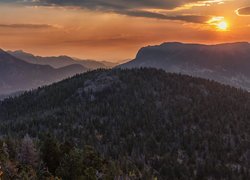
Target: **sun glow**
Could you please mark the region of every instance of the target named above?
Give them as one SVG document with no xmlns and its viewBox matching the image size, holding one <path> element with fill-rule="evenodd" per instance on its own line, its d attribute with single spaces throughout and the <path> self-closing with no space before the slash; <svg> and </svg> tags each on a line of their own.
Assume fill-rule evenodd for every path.
<svg viewBox="0 0 250 180">
<path fill-rule="evenodd" d="M 228 23 L 226 21 L 222 21 L 217 24 L 217 29 L 220 30 L 224 31 L 228 29 Z"/>
<path fill-rule="evenodd" d="M 220 16 L 215 17 L 212 18 L 208 21 L 206 22 L 211 26 L 212 26 L 218 30 L 219 31 L 227 31 L 229 29 L 229 25 L 227 21 L 226 21 L 224 17 Z"/>
</svg>

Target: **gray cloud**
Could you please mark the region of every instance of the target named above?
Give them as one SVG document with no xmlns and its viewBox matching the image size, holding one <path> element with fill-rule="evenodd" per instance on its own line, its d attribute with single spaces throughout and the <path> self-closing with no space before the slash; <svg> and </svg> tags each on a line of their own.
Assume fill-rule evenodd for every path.
<svg viewBox="0 0 250 180">
<path fill-rule="evenodd" d="M 123 9 L 128 9 L 147 8 L 153 8 L 168 9 L 172 9 L 176 7 L 178 7 L 184 4 L 193 2 L 197 2 L 199 0 L 40 0 L 34 1 L 30 0 L 30 2 L 33 2 L 40 5 L 45 5 L 52 6 L 50 5 L 69 6 L 77 6 L 90 9 L 114 10 Z"/>
<path fill-rule="evenodd" d="M 0 28 L 18 28 L 33 29 L 37 29 L 50 28 L 54 28 L 54 26 L 46 24 L 0 24 Z"/>
<path fill-rule="evenodd" d="M 210 18 L 209 16 L 205 16 L 191 15 L 176 15 L 172 16 L 163 14 L 157 13 L 146 11 L 139 11 L 133 10 L 135 11 L 122 11 L 118 12 L 118 13 L 130 16 L 139 17 L 153 18 L 157 19 L 168 20 L 176 20 L 188 22 L 197 23 L 203 23 L 209 20 Z"/>
<path fill-rule="evenodd" d="M 138 17 L 152 18 L 166 20 L 178 20 L 187 22 L 198 23 L 203 23 L 209 19 L 209 18 L 205 16 L 189 15 L 176 15 L 172 16 L 164 14 L 156 13 L 148 11 L 140 10 L 141 9 L 151 8 L 151 9 L 155 8 L 164 9 L 172 9 L 178 7 L 187 3 L 196 2 L 198 1 L 196 0 L 141 0 L 88 0 L 39 0 L 37 3 L 41 5 L 50 6 L 75 6 L 88 9 L 106 11 L 129 16 Z"/>
<path fill-rule="evenodd" d="M 141 10 L 144 9 L 173 9 L 181 6 L 188 3 L 205 2 L 211 2 L 213 1 L 201 0 L 10 0 L 11 2 L 15 1 L 19 3 L 23 3 L 27 5 L 48 6 L 55 6 L 66 7 L 68 6 L 100 11 L 109 12 L 126 15 L 128 16 L 139 17 L 151 18 L 167 20 L 177 20 L 196 23 L 202 23 L 208 20 L 208 17 L 204 16 L 188 15 L 176 15 L 172 16 L 165 14 L 156 13 L 149 11 Z M 0 2 L 5 2 L 8 0 L 0 0 Z"/>
<path fill-rule="evenodd" d="M 190 3 L 195 3 L 199 2 L 199 3 L 203 2 L 207 3 L 219 3 L 224 1 L 226 0 L 221 0 L 218 2 L 218 0 L 0 0 L 0 2 L 7 3 L 29 4 L 33 5 L 52 6 L 74 6 L 91 9 L 103 10 L 107 10 L 130 9 L 138 9 L 147 8 L 156 9 L 154 8 L 161 9 L 171 9 L 182 6 L 182 5 Z"/>
<path fill-rule="evenodd" d="M 244 7 L 242 8 L 238 8 L 240 9 L 236 10 L 236 13 L 241 16 L 249 16 L 250 14 L 250 7 Z"/>
</svg>

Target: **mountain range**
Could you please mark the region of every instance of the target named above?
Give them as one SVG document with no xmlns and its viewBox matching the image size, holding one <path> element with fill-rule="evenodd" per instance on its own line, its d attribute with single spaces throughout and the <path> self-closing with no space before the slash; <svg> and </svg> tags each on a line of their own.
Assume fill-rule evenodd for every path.
<svg viewBox="0 0 250 180">
<path fill-rule="evenodd" d="M 0 83 L 1 87 L 0 94 L 12 93 L 26 90 L 54 82 L 78 73 L 93 69 L 118 67 L 125 68 L 152 67 L 170 72 L 179 73 L 218 81 L 218 82 L 245 89 L 250 91 L 250 44 L 246 42 L 230 43 L 213 45 L 193 44 L 188 44 L 176 42 L 169 42 L 154 46 L 149 46 L 141 48 L 137 54 L 135 59 L 120 65 L 104 61 L 83 60 L 67 56 L 47 57 L 36 56 L 20 50 L 4 52 L 1 50 L 0 58 L 1 74 Z M 16 59 L 11 63 L 6 61 L 6 59 Z M 3 61 L 3 54 L 5 54 L 5 61 Z"/>
<path fill-rule="evenodd" d="M 0 94 L 7 94 L 25 90 L 29 90 L 41 86 L 55 82 L 74 75 L 78 73 L 86 72 L 89 69 L 78 64 L 73 64 L 63 67 L 57 69 L 52 67 L 48 65 L 44 65 L 34 64 L 28 63 L 22 60 L 17 58 L 2 50 L 0 50 Z"/>
<path fill-rule="evenodd" d="M 32 54 L 28 53 L 25 52 L 21 50 L 16 50 L 18 51 L 8 51 L 8 53 L 20 59 L 29 63 L 36 64 L 45 65 L 49 65 L 55 68 L 59 68 L 74 64 L 79 64 L 89 69 L 90 70 L 102 68 L 111 68 L 119 64 L 105 61 L 85 60 L 74 58 L 67 56 L 58 56 L 48 57 L 36 56 Z"/>
<path fill-rule="evenodd" d="M 246 42 L 230 43 L 213 45 L 193 44 L 188 44 L 176 42 L 170 42 L 155 46 L 148 46 L 140 49 L 135 59 L 129 62 L 119 66 L 123 68 L 152 67 L 162 69 L 168 72 L 180 73 L 203 78 L 215 80 L 221 83 L 228 84 L 233 86 L 250 90 L 250 44 Z"/>
<path fill-rule="evenodd" d="M 123 70 L 119 69 L 107 70 L 97 70 L 78 75 L 55 84 L 25 93 L 21 96 L 0 101 L 0 136 L 14 138 L 12 145 L 8 143 L 10 151 L 15 153 L 15 143 L 28 134 L 42 145 L 47 134 L 56 138 L 61 144 L 68 138 L 70 143 L 81 149 L 87 145 L 92 147 L 108 161 L 103 162 L 106 166 L 102 166 L 102 176 L 112 172 L 110 179 L 144 179 L 249 179 L 250 169 L 250 132 L 250 94 L 246 91 L 223 85 L 213 81 L 177 74 L 167 73 L 161 70 L 142 68 L 143 69 Z M 60 146 L 66 153 L 64 160 L 56 142 L 51 140 L 45 145 L 49 150 L 40 149 L 47 154 L 41 156 L 45 161 L 46 173 L 40 173 L 39 168 L 33 169 L 31 174 L 44 175 L 51 173 L 60 178 L 71 172 L 67 169 L 72 169 L 75 179 L 79 179 L 88 172 L 93 172 L 90 179 L 96 179 L 101 167 L 95 162 L 100 162 L 93 155 L 88 158 L 83 156 L 84 160 L 80 160 L 76 154 L 69 153 L 69 145 Z M 77 167 L 86 162 L 92 162 L 91 165 L 94 169 L 83 171 Z M 18 169 L 26 165 L 15 163 L 19 166 L 12 165 Z M 11 161 L 21 161 L 13 155 Z M 3 169 L 8 169 L 8 164 L 3 164 Z M 106 165 L 112 160 L 112 166 Z M 68 175 L 66 179 L 71 179 L 72 175 Z"/>
</svg>

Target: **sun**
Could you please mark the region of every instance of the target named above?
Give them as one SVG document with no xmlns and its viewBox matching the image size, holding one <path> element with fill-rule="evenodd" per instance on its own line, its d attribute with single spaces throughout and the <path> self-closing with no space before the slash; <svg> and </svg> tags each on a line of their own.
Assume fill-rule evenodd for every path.
<svg viewBox="0 0 250 180">
<path fill-rule="evenodd" d="M 225 31 L 228 29 L 228 23 L 226 21 L 222 21 L 220 22 L 216 25 L 218 30 Z"/>
<path fill-rule="evenodd" d="M 225 17 L 221 16 L 214 16 L 216 17 L 212 17 L 209 21 L 208 19 L 207 24 L 211 26 L 217 30 L 218 31 L 228 31 L 229 29 L 229 25 L 228 21 L 226 21 Z"/>
</svg>

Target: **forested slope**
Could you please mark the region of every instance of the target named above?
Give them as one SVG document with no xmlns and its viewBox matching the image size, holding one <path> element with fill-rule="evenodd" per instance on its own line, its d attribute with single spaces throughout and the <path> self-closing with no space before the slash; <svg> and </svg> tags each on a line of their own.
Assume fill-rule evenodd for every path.
<svg viewBox="0 0 250 180">
<path fill-rule="evenodd" d="M 89 72 L 37 90 L 26 93 L 20 97 L 8 99 L 0 103 L 0 131 L 3 141 L 14 142 L 28 134 L 32 137 L 41 153 L 39 158 L 49 169 L 51 175 L 70 179 L 70 175 L 65 175 L 72 164 L 83 168 L 74 173 L 77 179 L 86 178 L 87 174 L 85 160 L 78 162 L 79 156 L 83 157 L 90 155 L 88 149 L 83 156 L 76 149 L 83 149 L 90 146 L 94 148 L 100 159 L 99 163 L 92 165 L 95 173 L 90 173 L 95 180 L 98 173 L 103 172 L 102 177 L 107 179 L 117 177 L 128 177 L 132 179 L 190 179 L 249 179 L 250 173 L 250 96 L 248 92 L 227 86 L 211 81 L 182 75 L 166 73 L 160 70 L 150 69 L 139 69 L 125 70 L 116 69 L 112 70 L 100 70 Z M 43 150 L 45 142 L 55 142 L 61 154 L 57 159 L 58 163 L 52 166 L 45 157 L 47 151 Z M 72 150 L 64 151 L 62 147 L 69 139 Z M 34 176 L 38 176 L 40 171 L 34 168 Z M 13 161 L 19 162 L 13 154 Z M 22 146 L 17 143 L 14 147 Z M 53 146 L 46 145 L 47 148 Z"/>
</svg>

